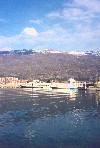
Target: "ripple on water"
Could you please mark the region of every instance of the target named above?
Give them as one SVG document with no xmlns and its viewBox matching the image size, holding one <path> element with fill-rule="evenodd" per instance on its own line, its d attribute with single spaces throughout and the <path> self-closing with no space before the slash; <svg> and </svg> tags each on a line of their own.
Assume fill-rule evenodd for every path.
<svg viewBox="0 0 100 148">
<path fill-rule="evenodd" d="M 6 98 L 1 100 L 0 101 L 0 148 L 6 148 L 8 144 L 10 148 L 14 148 L 27 147 L 25 148 L 42 147 L 46 148 L 50 147 L 57 148 L 63 147 L 61 148 L 86 148 L 84 147 L 91 148 L 100 148 L 100 109 L 99 102 L 97 105 L 97 95 L 80 92 L 76 96 L 71 92 L 70 94 L 66 94 L 49 92 L 44 93 L 42 92 L 34 92 L 32 95 L 32 91 L 27 92 L 21 91 L 12 91 L 8 90 L 10 91 L 6 91 L 6 95 L 3 91 L 2 97 Z"/>
</svg>

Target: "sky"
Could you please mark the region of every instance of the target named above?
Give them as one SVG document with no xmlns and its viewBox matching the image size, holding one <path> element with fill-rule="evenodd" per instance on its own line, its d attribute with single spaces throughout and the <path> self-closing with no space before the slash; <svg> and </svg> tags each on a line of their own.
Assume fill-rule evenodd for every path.
<svg viewBox="0 0 100 148">
<path fill-rule="evenodd" d="M 6 50 L 17 49 L 52 49 L 68 51 L 69 50 L 83 50 L 81 51 L 90 50 L 95 50 L 100 49 L 100 0 L 0 0 L 0 51 Z"/>
</svg>

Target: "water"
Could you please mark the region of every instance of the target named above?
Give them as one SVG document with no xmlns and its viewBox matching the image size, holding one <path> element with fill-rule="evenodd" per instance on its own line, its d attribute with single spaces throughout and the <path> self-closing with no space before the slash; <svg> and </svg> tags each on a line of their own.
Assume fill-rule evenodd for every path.
<svg viewBox="0 0 100 148">
<path fill-rule="evenodd" d="M 77 92 L 72 90 L 67 92 L 65 89 L 62 93 L 61 90 L 53 91 L 45 91 L 45 92 L 38 90 L 33 90 L 33 93 L 31 90 L 15 89 L 12 90 L 8 89 L 0 89 L 0 148 L 95 148 L 100 148 L 100 92 L 92 92 L 86 91 L 88 92 L 81 91 Z"/>
</svg>

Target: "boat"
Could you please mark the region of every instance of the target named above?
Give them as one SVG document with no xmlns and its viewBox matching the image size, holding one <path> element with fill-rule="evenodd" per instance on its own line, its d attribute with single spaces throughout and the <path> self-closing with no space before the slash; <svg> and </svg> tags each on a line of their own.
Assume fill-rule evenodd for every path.
<svg viewBox="0 0 100 148">
<path fill-rule="evenodd" d="M 51 83 L 51 88 L 54 89 L 66 89 L 67 87 L 66 88 L 66 83 L 58 83 L 60 82 L 56 83 L 58 82 L 55 82 Z"/>
<path fill-rule="evenodd" d="M 38 80 L 34 80 L 31 82 L 26 83 L 20 86 L 22 88 L 38 88 L 46 90 L 47 89 L 78 89 L 78 87 L 76 81 L 73 79 L 71 79 L 67 82 L 61 82 L 63 83 L 57 82 L 53 82 L 49 83 L 40 81 Z"/>
<path fill-rule="evenodd" d="M 37 88 L 46 90 L 47 89 L 53 89 L 51 87 L 51 83 L 48 83 L 34 80 L 31 82 L 20 85 L 21 88 Z"/>
<path fill-rule="evenodd" d="M 61 82 L 56 83 L 58 82 L 53 82 L 51 85 L 52 89 L 78 89 L 77 81 L 73 80 L 75 79 L 70 78 L 67 82 L 59 83 Z"/>
</svg>

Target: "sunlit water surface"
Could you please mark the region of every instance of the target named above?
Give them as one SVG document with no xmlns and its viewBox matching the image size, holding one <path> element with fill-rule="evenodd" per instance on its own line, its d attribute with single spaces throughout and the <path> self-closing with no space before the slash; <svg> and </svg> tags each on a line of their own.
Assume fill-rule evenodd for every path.
<svg viewBox="0 0 100 148">
<path fill-rule="evenodd" d="M 79 91 L 71 90 L 72 91 L 60 90 L 46 91 L 26 89 L 0 89 L 0 148 L 100 148 L 100 92 Z"/>
</svg>

